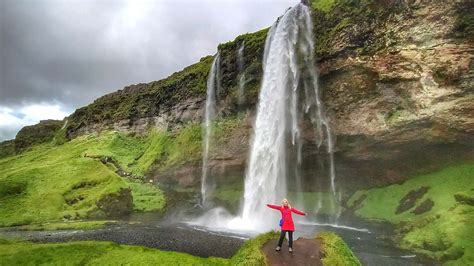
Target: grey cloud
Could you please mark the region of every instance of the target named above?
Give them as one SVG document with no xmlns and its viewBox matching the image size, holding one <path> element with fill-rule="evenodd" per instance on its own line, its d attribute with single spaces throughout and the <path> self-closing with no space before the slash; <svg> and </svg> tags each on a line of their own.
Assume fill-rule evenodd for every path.
<svg viewBox="0 0 474 266">
<path fill-rule="evenodd" d="M 86 1 L 76 0 L 70 1 L 48 0 L 39 1 L 29 0 L 2 0 L 0 11 L 0 105 L 8 107 L 43 102 L 59 102 L 71 110 L 89 103 L 95 98 L 129 84 L 158 80 L 197 61 L 200 57 L 215 53 L 218 43 L 228 41 L 242 33 L 255 31 L 268 26 L 288 7 L 296 4 L 299 0 L 263 1 L 244 0 L 240 1 L 223 0 L 179 1 Z"/>
</svg>

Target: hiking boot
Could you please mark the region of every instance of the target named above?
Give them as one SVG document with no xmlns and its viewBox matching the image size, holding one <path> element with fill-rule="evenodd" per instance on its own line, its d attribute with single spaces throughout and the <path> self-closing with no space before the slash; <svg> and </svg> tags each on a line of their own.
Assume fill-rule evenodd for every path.
<svg viewBox="0 0 474 266">
<path fill-rule="evenodd" d="M 275 250 L 276 251 L 280 251 L 281 249 L 280 245 L 279 247 L 278 245 Z"/>
<path fill-rule="evenodd" d="M 289 253 L 292 253 L 293 251 L 292 247 L 289 247 Z"/>
</svg>

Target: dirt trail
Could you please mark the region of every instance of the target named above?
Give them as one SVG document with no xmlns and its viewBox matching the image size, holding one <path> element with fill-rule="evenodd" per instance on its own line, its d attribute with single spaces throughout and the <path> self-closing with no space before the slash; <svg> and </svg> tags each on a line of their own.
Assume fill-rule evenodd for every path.
<svg viewBox="0 0 474 266">
<path fill-rule="evenodd" d="M 274 250 L 277 244 L 277 240 L 271 240 L 265 244 L 262 249 L 266 256 L 267 261 L 268 265 L 315 265 L 322 266 L 319 253 L 320 253 L 320 242 L 314 239 L 308 239 L 300 238 L 293 242 L 293 253 L 288 253 L 288 242 L 284 241 L 282 249 L 278 252 Z"/>
</svg>

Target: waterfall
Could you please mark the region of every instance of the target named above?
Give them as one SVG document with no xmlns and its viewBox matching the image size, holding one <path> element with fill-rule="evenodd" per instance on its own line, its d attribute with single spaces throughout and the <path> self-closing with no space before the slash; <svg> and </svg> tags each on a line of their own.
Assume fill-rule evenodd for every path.
<svg viewBox="0 0 474 266">
<path fill-rule="evenodd" d="M 213 126 L 212 124 L 216 114 L 216 91 L 219 92 L 220 82 L 220 53 L 218 52 L 214 58 L 209 74 L 208 73 L 206 99 L 204 120 L 203 129 L 204 132 L 203 151 L 202 178 L 201 183 L 201 191 L 202 207 L 209 207 L 209 196 L 212 192 L 214 188 L 214 184 L 208 180 L 209 178 L 209 166 L 208 168 L 210 143 L 213 133 Z"/>
<path fill-rule="evenodd" d="M 267 209 L 266 203 L 278 203 L 288 194 L 287 183 L 290 172 L 288 164 L 290 151 L 295 149 L 297 165 L 295 172 L 296 186 L 298 191 L 302 191 L 301 177 L 298 169 L 301 165 L 301 139 L 300 124 L 305 115 L 309 116 L 317 135 L 318 149 L 324 142 L 329 163 L 329 175 L 331 196 L 335 199 L 336 195 L 334 158 L 333 154 L 334 150 L 330 127 L 320 97 L 318 78 L 318 71 L 315 65 L 313 33 L 310 9 L 303 4 L 299 4 L 289 10 L 274 23 L 267 36 L 263 63 L 264 71 L 259 98 L 249 160 L 245 181 L 244 201 L 241 220 L 260 228 L 274 227 L 275 219 Z M 322 204 L 320 199 L 317 204 Z M 305 78 L 300 77 L 305 74 Z M 299 103 L 304 100 L 303 104 Z"/>
<path fill-rule="evenodd" d="M 273 24 L 267 35 L 262 64 L 263 74 L 256 117 L 254 124 L 250 150 L 245 177 L 243 203 L 240 215 L 234 218 L 224 209 L 219 207 L 210 210 L 193 223 L 208 227 L 259 232 L 277 228 L 279 214 L 268 209 L 265 204 L 270 203 L 279 204 L 283 197 L 289 197 L 291 187 L 299 195 L 289 199 L 295 202 L 297 207 L 313 213 L 323 206 L 333 214 L 336 219 L 330 222 L 336 222 L 340 212 L 340 194 L 337 190 L 334 160 L 334 145 L 330 127 L 321 98 L 318 80 L 318 72 L 314 52 L 315 48 L 310 9 L 305 4 L 299 4 L 290 9 Z M 324 198 L 324 193 L 315 194 L 319 197 L 309 206 L 304 206 L 302 192 L 308 190 L 301 175 L 303 138 L 301 125 L 306 124 L 305 131 L 313 129 L 316 139 L 317 155 L 322 154 L 322 158 L 315 161 L 325 173 L 315 172 L 314 179 L 328 181 L 329 186 L 324 188 L 319 186 L 315 189 L 328 191 L 327 195 L 330 199 Z M 215 110 L 215 92 L 219 85 L 219 53 L 214 60 L 208 80 L 206 110 L 202 190 L 203 205 L 206 206 L 206 201 L 212 187 L 208 181 L 208 164 L 209 141 L 212 135 L 211 123 Z M 238 57 L 243 56 L 244 44 L 238 49 Z"/>
<path fill-rule="evenodd" d="M 239 104 L 242 104 L 244 101 L 244 90 L 245 84 L 244 61 L 244 56 L 245 42 L 243 42 L 239 48 L 237 52 L 237 60 L 239 75 L 239 95 L 238 93 Z"/>
</svg>

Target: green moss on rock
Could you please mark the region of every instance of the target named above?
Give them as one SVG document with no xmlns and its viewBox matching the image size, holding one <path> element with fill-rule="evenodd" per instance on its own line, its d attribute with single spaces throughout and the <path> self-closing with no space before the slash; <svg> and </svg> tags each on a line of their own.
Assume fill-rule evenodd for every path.
<svg viewBox="0 0 474 266">
<path fill-rule="evenodd" d="M 402 184 L 356 192 L 348 202 L 349 206 L 354 205 L 362 195 L 367 195 L 360 204 L 360 208 L 355 211 L 355 215 L 366 218 L 387 221 L 397 225 L 397 236 L 395 240 L 401 247 L 413 250 L 449 264 L 460 265 L 472 263 L 474 251 L 474 239 L 472 235 L 474 220 L 474 207 L 469 204 L 474 196 L 474 186 L 472 182 L 474 175 L 474 164 L 460 164 L 444 168 L 430 174 L 418 176 L 409 179 Z M 418 194 L 418 200 L 414 200 L 415 204 L 410 204 L 412 211 L 408 211 L 396 213 L 397 206 L 411 193 L 412 199 L 414 194 Z M 420 189 L 424 187 L 430 187 L 430 189 Z"/>
<path fill-rule="evenodd" d="M 345 242 L 338 236 L 332 232 L 322 232 L 317 235 L 316 239 L 321 240 L 321 258 L 323 265 L 331 266 L 335 265 L 340 266 L 358 265 L 358 266 L 362 265 L 360 262 Z"/>
<path fill-rule="evenodd" d="M 239 250 L 230 260 L 230 265 L 266 265 L 266 260 L 265 255 L 261 249 L 265 243 L 267 243 L 270 239 L 274 239 L 278 238 L 278 232 L 268 232 L 268 233 L 260 235 L 253 239 L 246 241 L 245 243 Z"/>
<path fill-rule="evenodd" d="M 34 145 L 43 143 L 51 141 L 55 137 L 56 133 L 62 126 L 64 122 L 57 120 L 41 120 L 39 124 L 24 127 L 18 132 L 14 140 L 16 152 L 21 152 Z"/>
<path fill-rule="evenodd" d="M 15 154 L 15 147 L 14 140 L 5 140 L 7 141 L 0 142 L 0 159 L 5 157 L 10 156 Z"/>
<path fill-rule="evenodd" d="M 311 7 L 316 10 L 320 10 L 324 12 L 328 12 L 333 8 L 336 3 L 336 0 L 312 0 Z"/>
<path fill-rule="evenodd" d="M 474 206 L 474 190 L 470 190 L 472 191 L 465 191 L 454 194 L 454 199 L 455 197 L 456 201 L 462 204 L 467 204 L 473 206 Z"/>
</svg>

